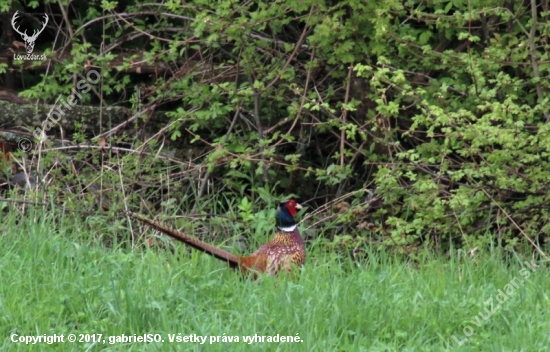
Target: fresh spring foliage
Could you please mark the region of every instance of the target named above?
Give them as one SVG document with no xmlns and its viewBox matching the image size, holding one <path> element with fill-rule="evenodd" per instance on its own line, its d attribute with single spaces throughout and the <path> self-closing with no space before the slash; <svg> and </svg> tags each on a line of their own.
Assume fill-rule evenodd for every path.
<svg viewBox="0 0 550 352">
<path fill-rule="evenodd" d="M 30 78 L 24 97 L 49 102 L 71 90 L 74 75 L 80 77 L 90 66 L 101 70 L 102 85 L 83 101 L 132 106 L 139 90 L 142 104 L 169 111 L 171 119 L 162 135 L 207 149 L 207 153 L 191 158 L 198 166 L 187 170 L 189 178 L 179 186 L 184 199 L 192 193 L 202 198 L 263 200 L 255 190 L 269 188 L 274 196 L 296 192 L 302 199 L 313 199 L 311 207 L 344 200 L 349 206 L 329 228 L 323 228 L 325 237 L 344 235 L 358 239 L 350 244 L 366 243 L 414 255 L 420 247 L 449 249 L 454 244 L 468 249 L 498 246 L 514 249 L 543 245 L 549 232 L 550 137 L 549 130 L 549 10 L 545 1 L 514 2 L 505 0 L 379 1 L 348 0 L 321 2 L 311 0 L 265 1 L 166 1 L 158 4 L 148 1 L 70 3 L 66 22 L 56 30 L 72 29 L 50 48 L 41 44 L 47 56 L 54 57 L 52 69 L 38 80 Z M 60 3 L 47 0 L 47 11 L 57 11 Z M 70 56 L 57 55 L 56 49 L 70 47 Z"/>
</svg>

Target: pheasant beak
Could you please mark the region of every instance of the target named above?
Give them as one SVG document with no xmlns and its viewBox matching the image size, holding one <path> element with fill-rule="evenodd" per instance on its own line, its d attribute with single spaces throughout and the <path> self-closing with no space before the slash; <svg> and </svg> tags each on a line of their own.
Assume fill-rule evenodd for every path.
<svg viewBox="0 0 550 352">
<path fill-rule="evenodd" d="M 299 210 L 303 208 L 300 204 L 296 203 L 295 208 Z"/>
</svg>

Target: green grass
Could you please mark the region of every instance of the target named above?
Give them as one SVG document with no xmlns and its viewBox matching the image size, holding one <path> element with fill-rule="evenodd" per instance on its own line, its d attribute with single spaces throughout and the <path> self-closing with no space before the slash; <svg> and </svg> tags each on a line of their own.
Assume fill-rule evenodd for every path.
<svg viewBox="0 0 550 352">
<path fill-rule="evenodd" d="M 522 264 L 489 256 L 475 259 L 437 258 L 420 265 L 412 265 L 372 254 L 369 263 L 361 266 L 336 256 L 313 252 L 297 278 L 264 278 L 260 283 L 242 280 L 222 263 L 202 254 L 190 254 L 179 245 L 176 254 L 154 250 L 130 250 L 122 248 L 104 248 L 74 230 L 78 225 L 65 218 L 61 227 L 54 225 L 51 216 L 41 217 L 25 216 L 16 226 L 14 216 L 9 216 L 0 226 L 0 345 L 1 351 L 98 351 L 169 351 L 173 350 L 224 351 L 545 351 L 550 344 L 549 292 L 550 277 L 544 264 L 520 284 Z M 107 343 L 66 343 L 28 345 L 10 342 L 10 334 L 22 335 L 63 334 L 102 334 Z M 492 296 L 497 306 L 496 296 L 515 277 L 519 288 L 479 327 L 470 322 L 491 306 L 485 304 Z M 168 334 L 208 336 L 238 336 L 241 342 L 204 344 L 168 341 Z M 165 343 L 108 343 L 108 337 L 122 335 L 160 334 Z M 244 343 L 242 336 L 256 335 L 263 336 L 300 336 L 301 343 Z M 463 340 L 465 326 L 473 327 L 473 334 L 460 346 L 452 337 Z"/>
</svg>

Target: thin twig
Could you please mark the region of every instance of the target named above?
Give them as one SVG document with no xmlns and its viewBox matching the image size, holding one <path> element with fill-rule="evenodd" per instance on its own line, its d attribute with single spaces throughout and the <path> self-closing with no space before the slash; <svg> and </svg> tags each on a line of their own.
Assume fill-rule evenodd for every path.
<svg viewBox="0 0 550 352">
<path fill-rule="evenodd" d="M 518 230 L 531 244 L 545 259 L 550 261 L 550 257 L 543 251 L 540 248 L 520 227 L 506 211 L 500 205 L 484 188 L 480 188 L 490 200 L 501 210 L 510 221 Z"/>
<path fill-rule="evenodd" d="M 288 59 L 274 79 L 270 83 L 265 86 L 264 91 L 265 91 L 275 84 L 279 80 L 281 75 L 286 69 L 290 63 L 297 55 L 298 50 L 301 48 L 301 44 L 305 39 L 307 32 L 308 34 L 309 27 L 308 25 L 312 14 L 315 7 L 315 5 L 312 5 L 305 25 L 301 35 L 298 41 L 295 45 L 295 47 L 293 51 Z"/>
<path fill-rule="evenodd" d="M 110 130 L 100 134 L 91 139 L 93 140 L 98 139 L 102 137 L 106 137 L 107 138 L 111 135 L 124 128 L 130 123 L 147 112 L 150 111 L 154 111 L 156 107 L 156 103 L 152 105 L 135 113 L 134 115 L 124 122 L 115 127 Z"/>
<path fill-rule="evenodd" d="M 263 176 L 264 182 L 268 183 L 268 165 L 264 161 L 264 148 L 261 144 L 263 139 L 263 128 L 261 124 L 260 113 L 260 98 L 261 92 L 254 87 L 254 80 L 252 74 L 248 75 L 250 85 L 254 92 L 254 109 L 253 116 L 254 114 L 255 123 L 258 134 L 258 141 L 260 145 L 259 150 L 261 154 L 261 161 L 263 165 Z"/>
<path fill-rule="evenodd" d="M 342 126 L 340 140 L 340 167 L 342 168 L 344 167 L 345 159 L 344 155 L 345 151 L 346 132 L 347 116 L 349 111 L 347 107 L 344 106 L 342 116 Z M 346 88 L 345 96 L 344 101 L 344 105 L 346 105 L 349 103 L 349 97 L 351 82 L 351 77 L 353 69 L 353 64 L 350 64 L 348 71 L 348 80 Z"/>
<path fill-rule="evenodd" d="M 538 21 L 537 18 L 537 9 L 536 0 L 531 0 L 531 9 L 532 21 L 531 29 L 529 34 L 529 38 L 530 54 L 532 65 L 533 71 L 533 75 L 536 81 L 535 86 L 537 94 L 538 100 L 540 103 L 543 98 L 543 94 L 542 87 L 540 81 L 540 76 L 539 67 L 537 62 L 538 58 L 537 57 L 535 40 L 536 34 L 536 29 Z M 550 122 L 550 116 L 547 112 L 543 112 L 546 122 Z"/>
</svg>

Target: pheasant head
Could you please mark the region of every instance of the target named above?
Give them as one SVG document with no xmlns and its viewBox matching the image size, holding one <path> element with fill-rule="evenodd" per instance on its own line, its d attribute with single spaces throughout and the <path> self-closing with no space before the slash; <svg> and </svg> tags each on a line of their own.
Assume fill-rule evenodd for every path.
<svg viewBox="0 0 550 352">
<path fill-rule="evenodd" d="M 297 224 L 294 218 L 296 215 L 298 210 L 303 207 L 294 200 L 295 199 L 291 199 L 280 203 L 277 210 L 276 217 L 276 225 L 278 229 L 284 232 L 292 232 L 296 228 Z"/>
</svg>

